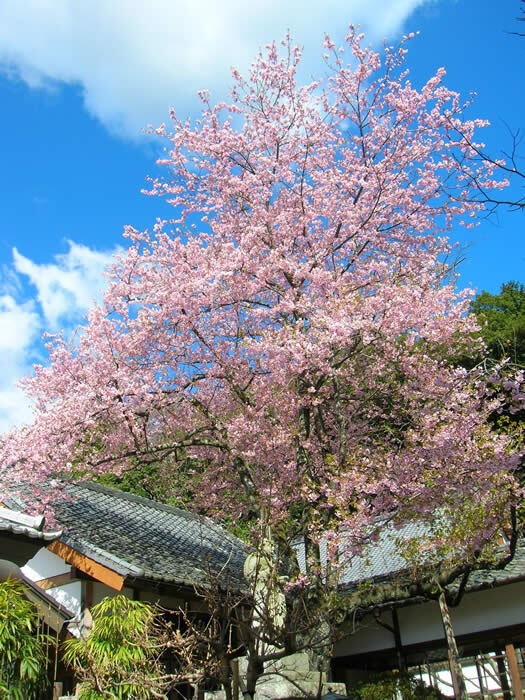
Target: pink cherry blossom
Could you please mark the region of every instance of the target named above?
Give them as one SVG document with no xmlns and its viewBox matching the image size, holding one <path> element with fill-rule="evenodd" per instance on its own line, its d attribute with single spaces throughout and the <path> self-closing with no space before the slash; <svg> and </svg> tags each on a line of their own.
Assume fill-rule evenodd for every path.
<svg viewBox="0 0 525 700">
<path fill-rule="evenodd" d="M 475 181 L 488 190 L 502 186 L 470 145 L 485 122 L 464 119 L 460 96 L 444 86 L 443 68 L 420 89 L 411 84 L 405 66 L 405 43 L 376 54 L 352 28 L 342 48 L 325 38 L 327 79 L 299 86 L 296 75 L 302 55 L 287 37 L 280 52 L 273 43 L 258 55 L 247 77 L 233 71 L 232 103 L 211 106 L 207 92 L 201 92 L 202 115 L 195 124 L 171 114 L 171 125 L 154 130 L 167 144 L 161 163 L 167 175 L 150 180 L 148 195 L 164 197 L 174 208 L 173 223 L 157 220 L 151 233 L 127 228 L 128 249 L 113 263 L 103 304 L 94 307 L 72 341 L 51 337 L 49 362 L 22 383 L 35 402 L 34 422 L 4 437 L 1 449 L 0 489 L 29 481 L 43 499 L 43 481 L 54 476 L 93 476 L 189 455 L 206 464 L 196 505 L 218 515 L 241 516 L 249 510 L 316 543 L 324 535 L 333 554 L 343 531 L 349 550 L 355 551 L 378 518 L 431 518 L 437 508 L 446 509 L 452 519 L 469 503 L 486 510 L 482 537 L 489 539 L 504 522 L 504 504 L 518 495 L 511 473 L 518 460 L 509 437 L 493 432 L 486 419 L 500 405 L 497 392 L 483 392 L 483 374 L 456 368 L 449 358 L 482 352 L 475 321 L 467 314 L 470 292 L 457 292 L 449 264 L 454 254 L 446 234 L 457 221 L 475 222 L 484 209 L 472 192 Z"/>
</svg>

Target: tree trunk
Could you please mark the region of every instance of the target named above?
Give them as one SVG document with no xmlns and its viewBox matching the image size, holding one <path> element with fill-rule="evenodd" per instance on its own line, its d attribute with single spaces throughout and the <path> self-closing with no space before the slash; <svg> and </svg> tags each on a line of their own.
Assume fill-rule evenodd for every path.
<svg viewBox="0 0 525 700">
<path fill-rule="evenodd" d="M 239 663 L 238 659 L 234 659 L 231 663 L 232 669 L 232 700 L 239 700 L 240 679 L 239 678 Z"/>
<path fill-rule="evenodd" d="M 455 696 L 456 700 L 467 700 L 467 693 L 464 679 L 459 661 L 459 656 L 448 607 L 446 600 L 445 592 L 441 591 L 439 598 L 439 602 L 443 626 L 446 638 L 448 649 L 449 663 L 454 689 Z"/>
<path fill-rule="evenodd" d="M 243 700 L 254 700 L 256 691 L 256 685 L 260 676 L 263 671 L 259 657 L 257 655 L 255 658 L 248 656 L 248 663 L 246 671 L 245 686 L 243 689 Z"/>
<path fill-rule="evenodd" d="M 323 694 L 323 677 L 328 680 L 330 672 L 330 663 L 332 655 L 332 650 L 330 646 L 322 644 L 321 646 L 314 655 L 315 661 L 315 668 L 320 674 L 316 696 L 316 700 L 320 700 Z M 326 620 L 320 622 L 319 626 L 320 638 L 322 639 L 328 636 L 330 631 L 329 624 Z"/>
</svg>

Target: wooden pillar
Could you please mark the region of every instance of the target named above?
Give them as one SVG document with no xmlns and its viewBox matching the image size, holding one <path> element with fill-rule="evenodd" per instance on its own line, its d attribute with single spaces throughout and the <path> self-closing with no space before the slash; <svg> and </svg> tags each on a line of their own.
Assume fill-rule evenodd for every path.
<svg viewBox="0 0 525 700">
<path fill-rule="evenodd" d="M 443 626 L 447 643 L 448 649 L 449 664 L 454 690 L 456 700 L 467 700 L 467 693 L 464 679 L 459 661 L 459 656 L 448 607 L 444 591 L 442 591 L 439 597 L 439 602 Z"/>
<path fill-rule="evenodd" d="M 82 579 L 81 600 L 81 606 L 82 610 L 86 608 L 91 608 L 93 604 L 93 579 Z"/>
<path fill-rule="evenodd" d="M 406 661 L 402 644 L 401 637 L 399 621 L 397 610 L 395 607 L 392 610 L 392 614 L 393 630 L 395 642 L 398 666 L 399 672 L 404 675 L 407 671 Z"/>
<path fill-rule="evenodd" d="M 392 626 L 381 619 L 381 612 L 379 608 L 374 608 L 374 616 L 377 623 L 382 627 L 388 630 L 394 637 L 398 670 L 403 674 L 407 672 L 406 661 L 402 644 L 398 614 L 395 606 L 391 608 Z"/>
<path fill-rule="evenodd" d="M 503 700 L 512 700 L 511 697 L 510 688 L 508 683 L 507 674 L 506 668 L 504 660 L 504 650 L 500 650 L 497 654 L 496 661 L 501 688 L 503 692 Z"/>
<path fill-rule="evenodd" d="M 514 647 L 512 643 L 506 645 L 505 650 L 509 668 L 513 693 L 516 700 L 522 700 L 523 696 L 523 693 L 518 664 Z"/>
<path fill-rule="evenodd" d="M 480 667 L 479 658 L 480 657 L 476 656 L 475 663 L 477 674 L 480 691 L 481 700 L 484 700 L 485 696 L 485 691 L 484 687 L 483 676 Z"/>
</svg>

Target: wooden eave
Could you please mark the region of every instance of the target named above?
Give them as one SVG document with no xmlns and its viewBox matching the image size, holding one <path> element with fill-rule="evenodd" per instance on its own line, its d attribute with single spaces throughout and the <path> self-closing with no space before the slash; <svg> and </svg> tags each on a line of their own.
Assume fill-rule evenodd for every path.
<svg viewBox="0 0 525 700">
<path fill-rule="evenodd" d="M 125 579 L 123 576 L 96 561 L 63 542 L 57 540 L 48 545 L 47 549 L 65 561 L 92 578 L 103 583 L 114 590 L 121 591 L 124 585 Z"/>
</svg>

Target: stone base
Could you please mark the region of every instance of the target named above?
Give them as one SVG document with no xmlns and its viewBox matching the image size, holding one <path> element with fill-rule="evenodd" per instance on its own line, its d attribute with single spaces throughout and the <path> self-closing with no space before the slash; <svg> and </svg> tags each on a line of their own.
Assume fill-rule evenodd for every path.
<svg viewBox="0 0 525 700">
<path fill-rule="evenodd" d="M 300 652 L 266 664 L 264 674 L 258 680 L 256 691 L 256 700 L 283 700 L 293 698 L 301 698 L 316 697 L 321 683 L 322 696 L 331 692 L 337 694 L 346 695 L 345 683 L 328 682 L 325 674 L 311 670 L 309 655 L 305 652 Z M 205 700 L 225 700 L 224 691 L 205 692 Z M 247 665 L 245 656 L 239 660 L 239 675 L 243 678 Z"/>
</svg>

